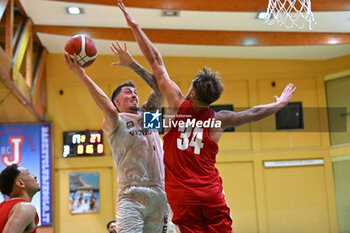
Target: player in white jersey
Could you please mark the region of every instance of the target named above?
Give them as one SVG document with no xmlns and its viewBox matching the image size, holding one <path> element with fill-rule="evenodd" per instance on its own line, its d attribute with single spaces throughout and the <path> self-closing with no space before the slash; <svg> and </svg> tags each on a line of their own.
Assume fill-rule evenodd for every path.
<svg viewBox="0 0 350 233">
<path fill-rule="evenodd" d="M 76 61 L 76 55 L 73 60 L 66 52 L 65 57 L 65 62 L 68 68 L 78 76 L 85 86 L 96 103 L 105 115 L 102 124 L 102 129 L 107 135 L 112 150 L 114 163 L 117 169 L 119 189 L 118 190 L 116 220 L 118 233 L 143 232 L 166 232 L 167 222 L 167 201 L 164 189 L 164 172 L 162 144 L 159 136 L 157 130 L 144 130 L 142 126 L 142 111 L 155 111 L 161 107 L 163 103 L 163 98 L 158 89 L 154 76 L 135 61 L 128 52 L 125 43 L 123 49 L 117 40 L 116 43 L 111 43 L 111 49 L 118 57 L 120 61 L 112 63 L 112 65 L 125 66 L 129 67 L 141 76 L 153 89 L 146 103 L 139 109 L 138 105 L 139 101 L 135 85 L 130 81 L 124 83 L 118 86 L 114 92 L 110 100 L 100 88 L 92 81 L 83 68 L 78 65 Z"/>
</svg>

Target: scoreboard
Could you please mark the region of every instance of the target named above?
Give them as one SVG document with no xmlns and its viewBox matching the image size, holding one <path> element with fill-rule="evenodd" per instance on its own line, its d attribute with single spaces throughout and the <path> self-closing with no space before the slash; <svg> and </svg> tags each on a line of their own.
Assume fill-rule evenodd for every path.
<svg viewBox="0 0 350 233">
<path fill-rule="evenodd" d="M 62 157 L 70 157 L 89 156 L 91 155 L 94 156 L 104 155 L 103 134 L 102 130 L 88 130 L 84 131 L 69 131 L 63 132 L 63 150 Z"/>
</svg>

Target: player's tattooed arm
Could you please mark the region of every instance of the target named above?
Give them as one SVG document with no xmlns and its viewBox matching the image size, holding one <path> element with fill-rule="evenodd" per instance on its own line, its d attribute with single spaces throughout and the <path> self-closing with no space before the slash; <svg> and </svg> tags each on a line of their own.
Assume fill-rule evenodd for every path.
<svg viewBox="0 0 350 233">
<path fill-rule="evenodd" d="M 156 80 L 155 76 L 153 74 L 136 62 L 133 62 L 129 67 L 137 73 L 149 86 L 153 89 L 147 101 L 141 106 L 140 110 L 143 111 L 155 111 L 163 106 L 164 101 L 164 97 L 163 96 L 159 90 Z"/>
<path fill-rule="evenodd" d="M 124 43 L 124 49 L 119 42 L 120 41 L 111 42 L 110 48 L 118 57 L 118 61 L 112 63 L 112 66 L 125 66 L 130 68 L 136 73 L 153 89 L 147 101 L 142 106 L 140 109 L 142 111 L 155 111 L 160 108 L 161 108 L 164 102 L 164 99 L 158 87 L 155 76 L 150 72 L 138 63 L 130 54 L 127 49 L 126 43 Z"/>
<path fill-rule="evenodd" d="M 140 111 L 156 111 L 157 109 L 161 109 L 162 105 L 163 107 L 164 100 L 163 95 L 159 92 L 157 92 L 153 90 L 152 91 L 147 101 L 141 106 Z"/>
<path fill-rule="evenodd" d="M 154 91 L 160 93 L 156 80 L 155 76 L 150 72 L 139 64 L 132 56 L 128 51 L 126 43 L 124 43 L 124 47 L 123 48 L 119 41 L 113 41 L 115 42 L 111 42 L 110 47 L 113 52 L 117 55 L 118 59 L 118 61 L 112 63 L 112 66 L 123 66 L 128 67 L 135 71 Z"/>
<path fill-rule="evenodd" d="M 131 64 L 128 66 L 137 73 L 152 89 L 160 95 L 160 93 L 156 80 L 155 76 L 150 72 L 135 61 Z"/>
</svg>

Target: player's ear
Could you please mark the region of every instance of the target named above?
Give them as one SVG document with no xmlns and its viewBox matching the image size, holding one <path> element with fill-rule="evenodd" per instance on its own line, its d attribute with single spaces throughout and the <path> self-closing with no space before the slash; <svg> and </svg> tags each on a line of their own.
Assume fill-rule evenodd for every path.
<svg viewBox="0 0 350 233">
<path fill-rule="evenodd" d="M 189 96 L 192 98 L 190 99 L 195 99 L 196 95 L 196 93 L 194 89 L 192 89 Z"/>
<path fill-rule="evenodd" d="M 17 178 L 15 182 L 16 186 L 17 186 L 21 188 L 23 188 L 25 185 L 23 181 L 19 178 L 18 179 Z"/>
<path fill-rule="evenodd" d="M 115 99 L 114 97 L 113 102 L 117 107 L 120 103 L 119 100 L 116 98 Z"/>
</svg>

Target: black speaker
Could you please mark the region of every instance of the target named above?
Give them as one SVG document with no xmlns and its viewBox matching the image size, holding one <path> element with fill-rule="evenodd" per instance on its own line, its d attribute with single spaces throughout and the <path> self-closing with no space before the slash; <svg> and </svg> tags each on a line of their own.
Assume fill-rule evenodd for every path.
<svg viewBox="0 0 350 233">
<path fill-rule="evenodd" d="M 303 118 L 302 103 L 300 102 L 291 102 L 286 105 L 286 106 L 275 113 L 276 125 L 276 129 L 278 130 L 291 129 L 304 129 Z"/>
</svg>

